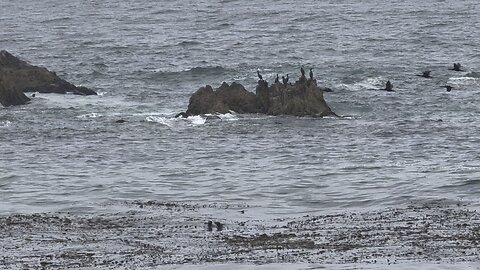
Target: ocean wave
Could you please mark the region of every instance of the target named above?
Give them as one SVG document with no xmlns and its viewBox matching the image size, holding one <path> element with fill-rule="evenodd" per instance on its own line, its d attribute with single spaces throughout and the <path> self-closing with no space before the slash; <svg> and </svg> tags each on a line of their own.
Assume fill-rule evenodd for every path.
<svg viewBox="0 0 480 270">
<path fill-rule="evenodd" d="M 77 116 L 77 118 L 82 119 L 97 118 L 102 117 L 103 115 L 98 113 L 92 112 L 93 113 L 89 113 Z"/>
<path fill-rule="evenodd" d="M 338 87 L 339 89 L 343 89 L 347 90 L 356 91 L 368 89 L 370 90 L 377 89 L 381 89 L 384 85 L 384 81 L 386 80 L 380 77 L 374 77 L 372 78 L 367 78 L 361 81 L 353 83 L 354 84 L 339 84 Z"/>
<path fill-rule="evenodd" d="M 6 121 L 0 121 L 0 128 L 7 127 L 11 126 L 12 122 L 8 120 L 4 120 Z"/>
<path fill-rule="evenodd" d="M 191 122 L 191 124 L 192 124 L 196 126 L 205 124 L 205 123 L 207 119 L 206 117 L 203 117 L 199 115 L 195 115 L 197 116 L 191 116 L 186 118 L 187 120 Z"/>
<path fill-rule="evenodd" d="M 480 78 L 480 72 L 470 72 L 466 74 L 465 77 Z"/>
<path fill-rule="evenodd" d="M 47 19 L 40 22 L 43 23 L 48 23 L 57 22 L 68 21 L 72 19 L 71 17 L 67 16 L 63 17 L 62 17 Z"/>
<path fill-rule="evenodd" d="M 479 78 L 471 77 L 450 77 L 447 82 L 448 84 L 461 85 L 478 85 L 480 82 Z"/>
<path fill-rule="evenodd" d="M 181 121 L 186 122 L 191 125 L 195 126 L 204 125 L 208 121 L 212 120 L 229 121 L 236 121 L 240 118 L 233 112 L 223 114 L 210 114 L 190 116 L 186 118 L 175 118 L 171 116 L 165 116 L 165 114 L 150 114 L 144 119 L 148 122 L 152 122 L 161 124 L 169 127 L 173 127 L 177 123 L 181 123 Z"/>
<path fill-rule="evenodd" d="M 183 41 L 176 44 L 179 46 L 189 47 L 190 46 L 202 45 L 204 43 L 197 41 Z"/>
<path fill-rule="evenodd" d="M 175 118 L 170 118 L 162 116 L 150 115 L 148 116 L 147 116 L 145 120 L 148 122 L 158 123 L 169 127 L 173 127 L 173 123 L 175 122 Z"/>
<path fill-rule="evenodd" d="M 158 69 L 154 70 L 155 73 L 160 74 L 163 76 L 169 76 L 188 75 L 192 75 L 197 76 L 201 75 L 203 76 L 207 75 L 216 76 L 227 72 L 227 69 L 224 68 L 220 66 L 207 66 L 205 67 L 197 67 L 187 68 L 182 70 L 176 71 L 167 71 Z"/>
<path fill-rule="evenodd" d="M 238 120 L 238 116 L 232 111 L 230 113 L 220 114 L 215 114 L 215 116 L 224 121 L 236 121 Z"/>
</svg>

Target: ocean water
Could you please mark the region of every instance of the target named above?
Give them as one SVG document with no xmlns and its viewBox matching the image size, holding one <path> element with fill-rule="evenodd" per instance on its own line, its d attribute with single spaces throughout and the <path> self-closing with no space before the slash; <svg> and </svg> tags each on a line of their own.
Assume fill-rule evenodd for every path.
<svg viewBox="0 0 480 270">
<path fill-rule="evenodd" d="M 480 86 L 480 8 L 477 0 L 388 1 L 378 0 L 302 1 L 247 1 L 243 0 L 189 1 L 60 1 L 56 0 L 34 1 L 2 1 L 0 12 L 0 47 L 32 64 L 46 67 L 70 82 L 96 90 L 101 95 L 84 97 L 71 95 L 37 94 L 29 105 L 0 109 L 0 210 L 2 214 L 66 211 L 81 214 L 116 210 L 114 205 L 135 200 L 144 201 L 243 204 L 256 208 L 259 214 L 272 218 L 307 214 L 375 210 L 441 200 L 448 204 L 465 203 L 475 207 L 480 206 L 479 96 Z M 326 101 L 341 118 L 321 118 L 227 114 L 215 119 L 200 116 L 176 120 L 173 115 L 186 110 L 190 95 L 206 83 L 216 88 L 223 82 L 239 82 L 252 92 L 255 88 L 257 68 L 270 83 L 276 74 L 298 78 L 301 66 L 312 68 L 320 85 L 332 88 L 334 92 L 325 94 Z M 388 79 L 393 82 L 395 92 L 379 91 Z M 456 72 L 448 69 L 459 61 L 466 71 Z M 415 76 L 431 69 L 433 79 Z M 450 93 L 440 86 L 447 84 L 455 87 Z M 127 120 L 122 125 L 114 122 L 120 119 Z"/>
</svg>

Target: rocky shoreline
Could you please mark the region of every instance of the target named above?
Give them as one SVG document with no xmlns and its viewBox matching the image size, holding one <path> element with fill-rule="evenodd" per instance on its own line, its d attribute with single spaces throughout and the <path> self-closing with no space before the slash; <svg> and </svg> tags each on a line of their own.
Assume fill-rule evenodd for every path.
<svg viewBox="0 0 480 270">
<path fill-rule="evenodd" d="M 145 268 L 176 264 L 194 264 L 244 263 L 258 264 L 283 263 L 359 264 L 384 265 L 412 262 L 429 262 L 446 264 L 464 262 L 480 262 L 480 214 L 466 205 L 446 205 L 441 203 L 415 204 L 405 207 L 370 211 L 306 216 L 294 218 L 277 218 L 273 220 L 260 220 L 251 215 L 249 206 L 215 205 L 205 205 L 182 203 L 166 203 L 155 201 L 136 201 L 126 204 L 126 212 L 94 215 L 78 215 L 66 213 L 31 214 L 14 214 L 0 217 L 0 264 L 8 268 L 22 267 L 31 269 L 46 268 L 107 267 Z M 221 229 L 217 226 L 211 227 L 209 221 L 221 224 Z"/>
<path fill-rule="evenodd" d="M 28 92 L 53 93 L 65 94 L 70 93 L 77 95 L 98 95 L 95 91 L 85 87 L 78 87 L 58 77 L 56 74 L 43 67 L 34 66 L 16 57 L 3 49 L 0 53 L 0 104 L 6 106 L 22 105 L 27 103 L 31 100 L 23 93 Z"/>
</svg>

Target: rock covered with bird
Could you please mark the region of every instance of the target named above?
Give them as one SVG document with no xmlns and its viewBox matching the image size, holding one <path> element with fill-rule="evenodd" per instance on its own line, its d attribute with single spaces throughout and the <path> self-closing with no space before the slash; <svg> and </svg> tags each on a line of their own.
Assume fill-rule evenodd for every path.
<svg viewBox="0 0 480 270">
<path fill-rule="evenodd" d="M 176 115 L 186 117 L 194 115 L 234 112 L 239 113 L 261 113 L 271 115 L 317 116 L 322 116 L 335 115 L 325 101 L 323 95 L 324 90 L 331 90 L 327 88 L 322 88 L 318 86 L 311 70 L 309 79 L 306 78 L 302 67 L 302 76 L 293 84 L 288 82 L 288 77 L 283 76 L 282 82 L 276 77 L 275 81 L 271 86 L 263 78 L 259 71 L 256 72 L 259 78 L 255 93 L 246 90 L 243 85 L 234 82 L 230 85 L 225 82 L 218 88 L 214 90 L 210 85 L 202 87 L 193 94 L 190 99 L 187 111 Z"/>
<path fill-rule="evenodd" d="M 50 71 L 43 67 L 34 66 L 16 57 L 3 49 L 0 53 L 0 103 L 4 106 L 20 105 L 25 104 L 31 99 L 25 96 L 24 92 L 57 93 L 63 94 L 70 93 L 81 95 L 96 95 L 96 92 L 86 87 L 78 87 L 58 77 L 55 73 Z"/>
</svg>

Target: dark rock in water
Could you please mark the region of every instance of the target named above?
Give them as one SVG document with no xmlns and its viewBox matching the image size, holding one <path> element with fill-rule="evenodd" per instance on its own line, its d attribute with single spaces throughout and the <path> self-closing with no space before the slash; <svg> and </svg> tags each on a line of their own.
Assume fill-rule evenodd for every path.
<svg viewBox="0 0 480 270">
<path fill-rule="evenodd" d="M 20 91 L 16 88 L 7 80 L 5 80 L 4 76 L 0 71 L 0 104 L 1 104 L 6 107 L 11 106 L 18 105 L 22 105 L 27 103 L 31 100 L 21 91 Z"/>
<path fill-rule="evenodd" d="M 326 87 L 318 87 L 324 92 L 333 92 L 333 89 Z"/>
<path fill-rule="evenodd" d="M 3 49 L 0 53 L 0 77 L 2 81 L 1 84 L 3 89 L 0 93 L 0 99 L 4 106 L 23 104 L 28 101 L 23 98 L 22 92 L 58 93 L 62 94 L 69 93 L 80 95 L 96 95 L 97 93 L 90 89 L 85 87 L 78 87 L 60 78 L 53 72 L 47 70 L 46 68 L 33 66 L 17 58 Z M 20 99 L 13 98 L 18 102 L 9 102 L 8 93 L 16 93 L 14 97 L 20 97 Z"/>
<path fill-rule="evenodd" d="M 177 114 L 176 113 L 175 118 L 176 118 L 183 117 L 181 118 L 186 118 L 187 116 L 185 112 L 181 112 Z"/>
<path fill-rule="evenodd" d="M 306 116 L 319 116 L 336 115 L 334 114 L 324 100 L 322 88 L 318 87 L 315 79 L 306 79 L 303 77 L 292 85 L 293 84 L 283 84 L 277 83 L 270 86 L 258 83 L 256 91 L 261 111 L 259 112 L 271 115 L 283 115 Z"/>
<path fill-rule="evenodd" d="M 120 120 L 116 120 L 115 123 L 126 123 L 127 121 L 123 119 L 118 119 Z"/>
<path fill-rule="evenodd" d="M 191 96 L 188 110 L 184 113 L 177 114 L 177 116 L 187 117 L 193 115 L 220 113 L 226 113 L 232 111 L 239 113 L 262 113 L 272 115 L 319 116 L 335 115 L 324 101 L 322 88 L 318 87 L 316 80 L 302 78 L 293 84 L 287 84 L 275 83 L 269 87 L 267 82 L 263 80 L 258 81 L 256 89 L 256 94 L 248 91 L 240 84 L 234 82 L 230 85 L 224 82 L 219 88 L 215 90 L 209 85 L 202 87 Z"/>
<path fill-rule="evenodd" d="M 187 116 L 203 114 L 223 113 L 227 113 L 230 111 L 234 111 L 238 113 L 254 113 L 258 111 L 257 106 L 257 100 L 255 94 L 247 91 L 242 85 L 234 82 L 230 85 L 224 82 L 219 88 L 214 91 L 212 87 L 208 85 L 199 89 L 191 96 L 188 108 L 185 114 Z M 260 81 L 261 84 L 264 81 Z"/>
</svg>

